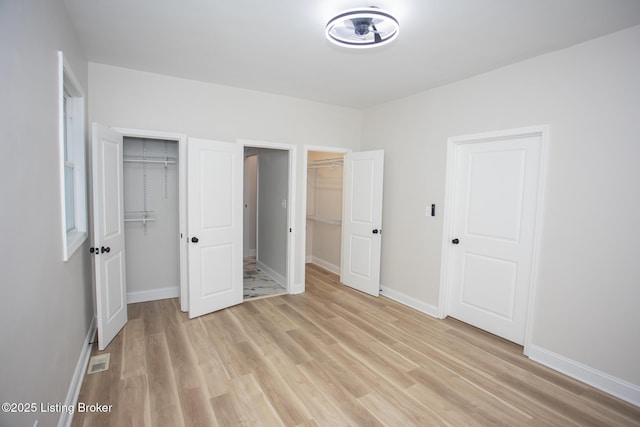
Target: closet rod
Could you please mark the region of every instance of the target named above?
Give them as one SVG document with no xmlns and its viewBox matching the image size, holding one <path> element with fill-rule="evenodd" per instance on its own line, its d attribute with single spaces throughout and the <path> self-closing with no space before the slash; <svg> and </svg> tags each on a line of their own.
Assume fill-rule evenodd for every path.
<svg viewBox="0 0 640 427">
<path fill-rule="evenodd" d="M 154 221 L 157 219 L 153 218 L 137 218 L 135 219 L 124 219 L 124 222 L 142 222 L 144 223 L 150 221 Z"/>
<path fill-rule="evenodd" d="M 308 163 L 311 165 L 318 164 L 324 164 L 339 163 L 343 163 L 343 158 L 327 158 L 329 159 L 324 159 L 314 160 Z"/>
</svg>

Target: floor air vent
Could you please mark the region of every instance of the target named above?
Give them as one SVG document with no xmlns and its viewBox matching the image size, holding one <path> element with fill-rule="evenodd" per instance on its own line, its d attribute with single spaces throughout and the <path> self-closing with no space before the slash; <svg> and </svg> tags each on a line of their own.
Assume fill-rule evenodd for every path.
<svg viewBox="0 0 640 427">
<path fill-rule="evenodd" d="M 110 353 L 106 353 L 91 357 L 89 364 L 88 374 L 98 373 L 97 372 L 105 371 L 109 369 L 110 357 Z"/>
</svg>

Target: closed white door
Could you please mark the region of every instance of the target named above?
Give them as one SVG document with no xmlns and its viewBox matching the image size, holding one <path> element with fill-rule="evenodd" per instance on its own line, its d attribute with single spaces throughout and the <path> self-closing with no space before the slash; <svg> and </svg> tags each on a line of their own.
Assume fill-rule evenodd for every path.
<svg viewBox="0 0 640 427">
<path fill-rule="evenodd" d="M 449 237 L 451 247 L 449 315 L 519 344 L 524 343 L 529 291 L 530 287 L 541 156 L 541 135 L 533 135 L 460 144 L 456 148 L 456 161 L 452 233 Z"/>
<path fill-rule="evenodd" d="M 104 349 L 126 323 L 127 317 L 124 221 L 123 186 L 123 139 L 122 135 L 94 122 L 92 130 L 93 194 L 93 248 L 97 311 L 98 342 L 100 351 Z"/>
<path fill-rule="evenodd" d="M 187 162 L 188 186 L 188 234 L 189 316 L 192 318 L 228 307 L 242 302 L 243 298 L 242 260 L 243 202 L 243 145 L 190 138 L 188 144 Z"/>
<path fill-rule="evenodd" d="M 344 158 L 344 175 L 341 262 L 341 282 L 358 290 L 375 296 L 379 296 L 380 280 L 380 263 L 382 228 L 382 205 L 384 150 L 365 152 L 347 153 Z"/>
</svg>

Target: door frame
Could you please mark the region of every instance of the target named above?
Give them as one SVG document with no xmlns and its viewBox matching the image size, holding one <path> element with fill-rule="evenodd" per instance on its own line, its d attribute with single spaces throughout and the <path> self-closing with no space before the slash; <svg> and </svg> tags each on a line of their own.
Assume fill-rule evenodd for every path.
<svg viewBox="0 0 640 427">
<path fill-rule="evenodd" d="M 536 126 L 457 136 L 448 138 L 447 147 L 445 193 L 443 217 L 442 252 L 440 275 L 438 317 L 444 319 L 449 313 L 453 252 L 450 242 L 453 237 L 452 233 L 455 211 L 453 204 L 455 199 L 456 179 L 456 172 L 459 161 L 459 149 L 462 145 L 517 138 L 529 136 L 536 136 L 540 138 L 540 155 L 538 186 L 531 265 L 530 286 L 528 296 L 526 319 L 525 323 L 524 354 L 528 356 L 531 345 L 533 329 L 533 315 L 535 308 L 535 297 L 537 293 L 539 269 L 540 250 L 543 222 L 545 184 L 550 128 L 549 124 Z"/>
<path fill-rule="evenodd" d="M 295 200 L 296 190 L 296 172 L 297 146 L 290 144 L 276 143 L 257 140 L 241 139 L 237 139 L 236 143 L 241 144 L 243 148 L 247 147 L 258 148 L 283 150 L 288 151 L 288 174 L 287 219 L 288 227 L 291 231 L 288 234 L 287 243 L 286 266 L 286 290 L 288 294 L 299 293 L 293 284 L 295 271 L 295 256 L 296 252 L 295 244 L 296 238 L 295 213 L 297 205 Z"/>
<path fill-rule="evenodd" d="M 187 180 L 186 176 L 187 148 L 187 134 L 163 132 L 147 130 L 124 128 L 112 127 L 113 130 L 120 133 L 125 137 L 129 137 L 177 141 L 178 145 L 178 199 L 179 203 L 178 212 L 180 234 L 179 257 L 180 255 L 179 266 L 180 273 L 179 294 L 181 311 L 187 312 L 189 308 L 187 249 Z"/>
<path fill-rule="evenodd" d="M 305 272 L 306 256 L 306 243 L 307 235 L 306 231 L 307 211 L 307 183 L 308 155 L 309 151 L 346 154 L 354 151 L 350 148 L 309 145 L 305 144 L 303 147 L 303 151 L 302 174 L 302 197 L 303 201 L 302 206 L 302 216 L 305 226 L 305 231 L 301 237 L 301 247 L 302 253 L 300 269 L 301 268 L 303 280 L 299 292 L 304 292 L 306 287 L 306 276 Z"/>
</svg>

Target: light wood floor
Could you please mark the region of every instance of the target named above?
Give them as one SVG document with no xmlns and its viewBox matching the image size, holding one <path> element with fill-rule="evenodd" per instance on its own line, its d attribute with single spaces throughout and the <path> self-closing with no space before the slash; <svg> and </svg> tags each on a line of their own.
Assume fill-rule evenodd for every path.
<svg viewBox="0 0 640 427">
<path fill-rule="evenodd" d="M 528 360 L 522 354 L 522 348 L 452 319 L 436 320 L 382 297 L 369 297 L 339 284 L 336 276 L 312 265 L 307 268 L 307 292 L 298 296 L 288 295 L 252 301 L 190 321 L 180 310 L 176 299 L 129 305 L 129 322 L 106 350 L 112 354 L 110 370 L 86 376 L 78 402 L 114 405 L 110 414 L 75 413 L 73 426 L 340 426 L 385 425 L 389 426 L 472 425 L 556 425 L 611 426 L 640 425 L 640 409 Z"/>
</svg>

